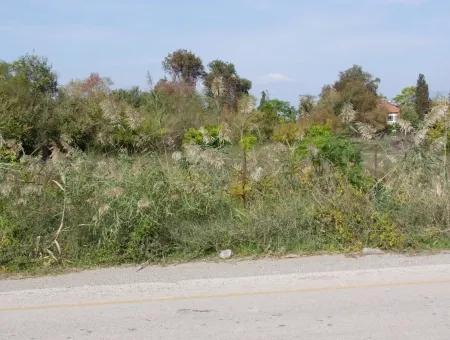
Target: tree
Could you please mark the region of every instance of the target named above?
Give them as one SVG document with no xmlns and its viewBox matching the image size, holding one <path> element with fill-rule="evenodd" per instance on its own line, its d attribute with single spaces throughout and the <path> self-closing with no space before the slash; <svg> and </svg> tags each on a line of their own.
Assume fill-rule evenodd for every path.
<svg viewBox="0 0 450 340">
<path fill-rule="evenodd" d="M 252 82 L 250 80 L 243 78 L 239 78 L 238 88 L 237 91 L 239 96 L 244 95 L 248 95 L 250 90 L 252 86 Z"/>
<path fill-rule="evenodd" d="M 262 91 L 261 93 L 261 97 L 260 102 L 258 108 L 259 109 L 263 106 L 268 99 L 268 95 L 266 91 Z"/>
<path fill-rule="evenodd" d="M 219 60 L 215 60 L 208 64 L 209 72 L 204 77 L 204 85 L 206 89 L 206 94 L 211 97 L 216 99 L 219 104 L 226 109 L 231 111 L 235 111 L 240 97 L 248 94 L 252 85 L 251 81 L 239 77 L 233 64 Z"/>
<path fill-rule="evenodd" d="M 148 93 L 144 93 L 138 86 L 134 86 L 129 89 L 121 89 L 113 90 L 111 94 L 117 101 L 123 101 L 135 108 L 138 108 L 143 105 L 143 104 Z"/>
<path fill-rule="evenodd" d="M 276 99 L 268 100 L 259 108 L 260 111 L 265 112 L 273 116 L 286 121 L 295 121 L 297 114 L 297 110 L 292 106 L 291 106 L 289 102 Z"/>
<path fill-rule="evenodd" d="M 419 116 L 416 110 L 416 86 L 409 86 L 402 89 L 400 93 L 394 98 L 394 102 L 400 107 L 401 111 L 401 118 L 410 122 L 413 126 L 417 127 L 419 120 Z"/>
<path fill-rule="evenodd" d="M 403 88 L 399 94 L 395 97 L 394 96 L 394 101 L 398 106 L 413 105 L 415 104 L 416 88 L 415 86 L 409 86 L 404 88 Z"/>
<path fill-rule="evenodd" d="M 335 82 L 334 86 L 336 90 L 341 91 L 345 89 L 348 85 L 354 82 L 360 83 L 360 85 L 364 86 L 367 90 L 376 95 L 378 87 L 380 80 L 379 78 L 375 78 L 369 73 L 364 71 L 361 66 L 357 65 L 353 65 L 352 67 L 344 71 L 339 73 L 339 81 Z"/>
<path fill-rule="evenodd" d="M 334 131 L 343 127 L 342 121 L 339 116 L 345 103 L 336 89 L 332 85 L 327 85 L 323 87 L 318 100 L 314 104 L 312 111 L 308 114 L 304 114 L 305 110 L 300 106 L 300 116 L 299 123 L 303 129 L 315 124 L 325 124 L 331 127 Z"/>
<path fill-rule="evenodd" d="M 94 98 L 103 98 L 111 92 L 110 87 L 113 83 L 108 77 L 103 77 L 96 73 L 91 73 L 86 79 L 82 80 L 72 80 L 65 88 L 66 93 L 70 95 L 75 97 Z"/>
<path fill-rule="evenodd" d="M 420 119 L 423 119 L 425 116 L 429 111 L 431 107 L 431 101 L 429 95 L 429 90 L 428 85 L 423 74 L 419 74 L 419 76 L 417 82 L 415 97 L 415 102 L 416 110 L 419 115 Z"/>
<path fill-rule="evenodd" d="M 297 112 L 295 108 L 291 106 L 289 102 L 276 99 L 272 99 L 266 101 L 258 110 L 255 114 L 253 119 L 259 130 L 265 138 L 270 138 L 273 134 L 275 127 L 280 123 L 295 122 L 297 116 Z"/>
<path fill-rule="evenodd" d="M 302 95 L 300 96 L 299 115 L 303 116 L 311 114 L 314 108 L 316 103 L 315 102 L 314 96 L 310 95 Z"/>
<path fill-rule="evenodd" d="M 312 113 L 303 119 L 303 124 L 310 124 L 312 122 L 331 125 L 334 131 L 344 129 L 346 124 L 342 121 L 348 120 L 348 117 L 341 117 L 341 113 L 346 111 L 345 106 L 349 107 L 352 106 L 355 113 L 354 121 L 368 123 L 372 125 L 376 125 L 378 129 L 384 129 L 386 124 L 385 114 L 379 108 L 379 104 L 380 98 L 377 92 L 380 80 L 369 73 L 364 71 L 361 66 L 355 65 L 350 68 L 340 73 L 337 81 L 332 85 L 324 86 L 320 95 L 319 99 L 312 109 Z"/>
<path fill-rule="evenodd" d="M 237 89 L 238 77 L 234 65 L 230 63 L 224 62 L 220 60 L 215 60 L 208 64 L 209 72 L 205 75 L 204 80 L 204 84 L 206 88 L 207 95 L 218 98 L 228 96 L 234 95 Z"/>
<path fill-rule="evenodd" d="M 353 67 L 340 73 L 338 81 L 336 81 L 333 87 L 336 89 L 341 96 L 342 100 L 341 105 L 349 102 L 354 105 L 355 110 L 361 113 L 365 113 L 375 109 L 378 103 L 378 96 L 377 91 L 380 80 L 379 78 L 375 78 L 369 73 L 364 71 L 361 66 L 355 65 Z M 341 108 L 337 109 L 339 113 Z"/>
<path fill-rule="evenodd" d="M 46 58 L 41 57 L 34 55 L 27 55 L 20 58 L 11 64 L 11 68 L 12 76 L 18 80 L 27 83 L 34 95 L 55 96 L 57 93 L 57 78 Z"/>
<path fill-rule="evenodd" d="M 200 77 L 204 75 L 204 67 L 200 58 L 198 57 L 190 51 L 184 49 L 180 49 L 170 54 L 163 60 L 163 68 L 172 78 L 172 82 L 184 82 L 192 86 L 195 86 L 197 81 Z"/>
<path fill-rule="evenodd" d="M 22 57 L 10 64 L 0 62 L 0 135 L 7 139 L 13 139 L 21 143 L 26 153 L 31 153 L 40 150 L 44 159 L 50 154 L 50 144 L 57 141 L 59 137 L 59 127 L 58 118 L 54 111 L 56 98 L 58 93 L 57 78 L 51 67 L 46 59 L 35 55 L 29 55 Z"/>
</svg>

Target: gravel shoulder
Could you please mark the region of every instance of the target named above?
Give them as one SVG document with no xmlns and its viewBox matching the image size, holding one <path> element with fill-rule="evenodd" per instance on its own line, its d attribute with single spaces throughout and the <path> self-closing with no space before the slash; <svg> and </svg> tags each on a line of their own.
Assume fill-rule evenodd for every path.
<svg viewBox="0 0 450 340">
<path fill-rule="evenodd" d="M 171 283 L 188 280 L 262 276 L 290 274 L 300 274 L 341 271 L 348 271 L 404 267 L 450 264 L 450 251 L 436 254 L 424 254 L 412 256 L 393 254 L 374 255 L 353 257 L 342 255 L 328 255 L 282 258 L 266 258 L 254 260 L 245 260 L 233 259 L 225 261 L 206 261 L 163 266 L 151 265 L 139 270 L 140 266 L 125 266 L 88 270 L 57 275 L 27 278 L 11 278 L 0 280 L 0 292 L 49 288 L 67 288 L 87 286 L 132 284 L 137 283 L 152 283 L 164 282 Z"/>
</svg>

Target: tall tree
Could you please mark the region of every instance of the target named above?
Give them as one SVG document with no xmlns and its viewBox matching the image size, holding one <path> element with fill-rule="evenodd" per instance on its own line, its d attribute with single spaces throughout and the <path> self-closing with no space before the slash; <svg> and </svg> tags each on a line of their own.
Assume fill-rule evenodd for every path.
<svg viewBox="0 0 450 340">
<path fill-rule="evenodd" d="M 429 95 L 429 88 L 427 83 L 423 74 L 419 74 L 419 76 L 417 82 L 415 97 L 415 102 L 416 110 L 419 115 L 422 120 L 429 111 L 431 106 L 431 101 Z"/>
<path fill-rule="evenodd" d="M 364 71 L 361 66 L 356 65 L 340 73 L 338 81 L 336 81 L 333 87 L 336 89 L 341 96 L 342 100 L 342 105 L 345 103 L 351 103 L 358 112 L 363 113 L 368 112 L 376 108 L 378 101 L 378 96 L 377 91 L 380 80 L 379 78 L 375 78 L 369 73 Z"/>
<path fill-rule="evenodd" d="M 192 86 L 195 86 L 197 81 L 200 77 L 204 75 L 204 67 L 201 59 L 194 54 L 190 51 L 184 49 L 180 49 L 170 54 L 163 60 L 163 68 L 172 78 L 173 82 L 178 82 L 182 81 Z"/>
<path fill-rule="evenodd" d="M 219 60 L 215 60 L 208 64 L 209 71 L 204 78 L 204 83 L 207 95 L 217 100 L 220 105 L 229 110 L 236 110 L 239 98 L 244 95 L 248 94 L 252 85 L 251 81 L 239 77 L 233 64 Z"/>
<path fill-rule="evenodd" d="M 265 104 L 268 99 L 268 95 L 267 95 L 266 91 L 262 91 L 261 93 L 261 97 L 258 109 L 259 109 Z"/>
</svg>

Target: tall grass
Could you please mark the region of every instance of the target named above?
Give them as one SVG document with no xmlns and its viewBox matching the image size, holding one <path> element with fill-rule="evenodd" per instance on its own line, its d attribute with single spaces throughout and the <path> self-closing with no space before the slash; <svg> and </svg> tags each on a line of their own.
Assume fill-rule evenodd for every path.
<svg viewBox="0 0 450 340">
<path fill-rule="evenodd" d="M 0 164 L 0 267 L 12 270 L 54 265 L 102 264 L 199 258 L 214 254 L 221 249 L 232 248 L 239 254 L 279 254 L 294 251 L 352 251 L 368 246 L 399 250 L 450 246 L 447 213 L 450 198 L 443 185 L 442 158 L 416 151 L 410 153 L 396 164 L 395 169 L 378 181 L 366 173 L 364 185 L 355 185 L 341 169 L 326 161 L 318 168 L 312 159 L 299 160 L 293 148 L 274 143 L 256 147 L 247 156 L 248 187 L 245 206 L 233 190 L 233 186 L 240 178 L 243 153 L 231 146 L 221 149 L 204 148 L 194 145 L 187 145 L 182 152 L 173 154 L 121 155 L 113 157 L 75 153 L 45 163 L 32 158 L 24 158 L 20 163 Z"/>
</svg>

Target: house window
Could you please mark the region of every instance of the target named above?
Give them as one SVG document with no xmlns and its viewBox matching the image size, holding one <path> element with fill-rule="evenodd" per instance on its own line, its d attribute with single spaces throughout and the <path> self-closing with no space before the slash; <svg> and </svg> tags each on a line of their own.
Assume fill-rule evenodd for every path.
<svg viewBox="0 0 450 340">
<path fill-rule="evenodd" d="M 397 114 L 395 113 L 389 113 L 387 119 L 388 123 L 393 124 L 397 122 Z"/>
</svg>

